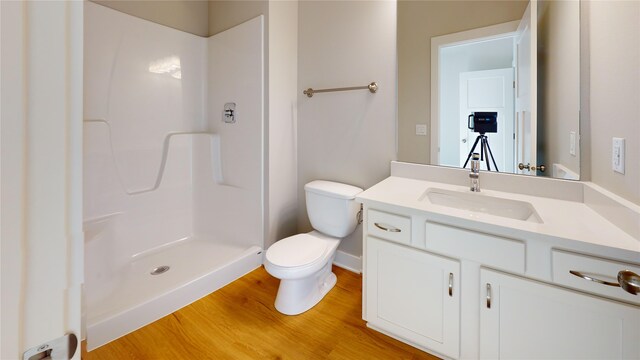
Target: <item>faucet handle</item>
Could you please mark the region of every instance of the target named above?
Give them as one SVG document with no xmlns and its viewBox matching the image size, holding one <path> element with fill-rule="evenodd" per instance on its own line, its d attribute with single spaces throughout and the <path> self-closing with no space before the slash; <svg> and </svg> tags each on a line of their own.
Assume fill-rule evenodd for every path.
<svg viewBox="0 0 640 360">
<path fill-rule="evenodd" d="M 480 174 L 480 156 L 477 152 L 472 154 L 471 168 L 471 172 L 469 173 L 469 177 L 471 182 L 470 187 L 471 192 L 480 192 L 479 176 Z"/>
<path fill-rule="evenodd" d="M 472 159 L 470 169 L 472 173 L 479 173 L 480 169 L 480 155 L 477 153 L 473 153 L 472 155 Z"/>
</svg>

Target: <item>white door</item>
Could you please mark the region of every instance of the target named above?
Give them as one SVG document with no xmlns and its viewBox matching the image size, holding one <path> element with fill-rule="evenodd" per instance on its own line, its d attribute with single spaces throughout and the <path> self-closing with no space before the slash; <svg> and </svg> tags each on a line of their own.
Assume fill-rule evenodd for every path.
<svg viewBox="0 0 640 360">
<path fill-rule="evenodd" d="M 399 336 L 407 341 L 426 347 L 452 358 L 457 358 L 459 354 L 460 278 L 460 266 L 458 262 L 376 238 L 367 237 L 367 261 L 365 270 L 366 286 L 366 320 L 370 324 Z"/>
<path fill-rule="evenodd" d="M 640 311 L 638 307 L 581 293 L 542 283 L 490 270 L 481 269 L 480 348 L 481 359 L 640 359 Z"/>
<path fill-rule="evenodd" d="M 460 138 L 460 166 L 463 166 L 479 134 L 468 129 L 468 116 L 474 112 L 498 112 L 498 133 L 487 133 L 488 144 L 499 171 L 512 173 L 515 169 L 514 162 L 514 109 L 513 72 L 512 68 L 460 73 L 460 127 L 461 131 Z M 480 141 L 473 151 L 480 153 Z M 487 170 L 486 163 L 484 160 L 481 164 L 481 169 Z M 495 171 L 493 162 L 489 162 L 491 169 Z"/>
<path fill-rule="evenodd" d="M 534 166 L 538 165 L 536 161 L 537 147 L 537 17 L 537 0 L 531 0 L 525 12 L 517 30 L 515 51 L 516 67 L 516 76 L 515 107 L 516 113 L 515 121 L 516 127 L 516 163 Z M 536 175 L 536 171 L 522 170 L 518 169 L 518 173 Z"/>
<path fill-rule="evenodd" d="M 76 350 L 73 359 L 80 359 L 80 351 L 68 345 L 73 333 L 77 340 L 81 339 L 81 294 L 83 251 L 82 222 L 82 64 L 83 1 L 0 1 L 1 69 L 1 206 L 1 325 L 2 341 L 0 349 L 2 359 L 21 359 L 25 356 L 50 356 L 55 359 L 68 357 L 68 350 Z"/>
</svg>

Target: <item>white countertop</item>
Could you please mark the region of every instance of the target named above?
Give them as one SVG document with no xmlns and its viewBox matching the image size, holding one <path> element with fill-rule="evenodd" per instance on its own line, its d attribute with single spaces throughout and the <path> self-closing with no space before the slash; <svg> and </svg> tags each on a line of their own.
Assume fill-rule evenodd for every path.
<svg viewBox="0 0 640 360">
<path fill-rule="evenodd" d="M 512 219 L 436 205 L 420 199 L 428 188 L 437 188 L 471 193 L 467 187 L 422 180 L 391 176 L 358 195 L 357 200 L 369 206 L 386 204 L 395 207 L 399 207 L 412 213 L 417 210 L 438 221 L 457 226 L 488 232 L 498 231 L 503 235 L 509 235 L 519 238 L 530 238 L 549 239 L 555 241 L 568 241 L 597 256 L 603 250 L 602 256 L 640 263 L 640 239 L 636 239 L 611 223 L 582 202 L 569 201 L 482 189 L 478 196 L 490 196 L 527 202 L 534 207 L 543 222 L 539 223 Z"/>
</svg>

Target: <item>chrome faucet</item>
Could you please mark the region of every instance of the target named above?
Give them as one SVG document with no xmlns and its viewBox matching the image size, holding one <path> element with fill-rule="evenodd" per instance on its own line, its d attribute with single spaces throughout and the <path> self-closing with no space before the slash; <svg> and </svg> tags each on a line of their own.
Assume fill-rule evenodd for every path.
<svg viewBox="0 0 640 360">
<path fill-rule="evenodd" d="M 471 171 L 469 175 L 470 181 L 470 190 L 473 192 L 480 192 L 480 184 L 479 180 L 480 170 L 480 157 L 478 153 L 473 153 L 472 158 L 470 165 L 470 169 Z"/>
</svg>

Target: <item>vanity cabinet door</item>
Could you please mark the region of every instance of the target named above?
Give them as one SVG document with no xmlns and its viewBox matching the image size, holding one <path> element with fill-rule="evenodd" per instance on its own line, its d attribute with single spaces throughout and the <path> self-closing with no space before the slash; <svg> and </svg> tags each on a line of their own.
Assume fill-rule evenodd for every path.
<svg viewBox="0 0 640 360">
<path fill-rule="evenodd" d="M 540 359 L 640 359 L 640 307 L 605 299 L 542 283 L 490 270 L 481 269 L 480 350 L 482 359 L 516 359 L 521 358 Z"/>
<path fill-rule="evenodd" d="M 365 276 L 366 288 L 366 320 L 373 326 L 412 344 L 427 348 L 451 358 L 457 358 L 459 354 L 459 346 L 460 266 L 459 262 L 394 243 L 368 236 L 367 240 Z"/>
</svg>

